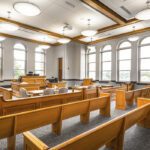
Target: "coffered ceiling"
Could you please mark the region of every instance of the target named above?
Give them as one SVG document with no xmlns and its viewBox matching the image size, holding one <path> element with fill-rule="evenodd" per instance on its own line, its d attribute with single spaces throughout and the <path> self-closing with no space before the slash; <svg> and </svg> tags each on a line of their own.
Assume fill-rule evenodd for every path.
<svg viewBox="0 0 150 150">
<path fill-rule="evenodd" d="M 83 36 L 81 36 L 81 31 L 87 29 L 87 19 L 91 19 L 91 29 L 98 30 L 98 34 L 92 38 L 92 41 L 100 41 L 101 39 L 121 34 L 129 32 L 132 32 L 133 25 L 135 25 L 137 30 L 145 28 L 150 27 L 150 21 L 144 21 L 140 22 L 134 18 L 135 14 L 146 6 L 145 4 L 146 0 L 137 0 L 136 3 L 132 0 L 40 0 L 27 0 L 37 5 L 41 10 L 41 14 L 37 16 L 33 17 L 29 17 L 21 15 L 13 9 L 13 4 L 16 2 L 21 2 L 21 0 L 0 0 L 0 22 L 4 21 L 9 22 L 16 24 L 20 26 L 19 30 L 14 32 L 10 32 L 0 29 L 0 35 L 11 35 L 11 37 L 18 38 L 20 37 L 28 40 L 31 39 L 37 42 L 42 42 L 46 44 L 57 45 L 57 40 L 62 37 L 68 37 L 72 40 L 82 43 L 86 43 L 91 42 L 91 38 L 86 38 Z M 62 35 L 62 29 L 65 24 L 69 24 L 70 29 L 66 30 L 65 35 Z M 9 20 L 7 11 L 11 11 L 11 17 Z"/>
</svg>

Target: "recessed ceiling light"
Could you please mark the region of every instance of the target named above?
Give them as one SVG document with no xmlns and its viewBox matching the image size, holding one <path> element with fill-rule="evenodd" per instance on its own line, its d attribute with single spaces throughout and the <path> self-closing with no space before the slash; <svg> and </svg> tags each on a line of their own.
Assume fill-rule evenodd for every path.
<svg viewBox="0 0 150 150">
<path fill-rule="evenodd" d="M 40 8 L 34 4 L 33 3 L 25 2 L 18 2 L 14 4 L 14 9 L 21 14 L 27 16 L 36 16 L 40 14 L 41 12 Z"/>
<path fill-rule="evenodd" d="M 48 45 L 40 45 L 39 48 L 43 49 L 47 49 L 51 47 Z"/>
<path fill-rule="evenodd" d="M 4 41 L 6 38 L 2 36 L 0 36 L 0 41 Z"/>
<path fill-rule="evenodd" d="M 58 42 L 62 44 L 66 44 L 70 42 L 71 40 L 67 38 L 60 38 L 62 39 L 58 39 Z"/>
<path fill-rule="evenodd" d="M 19 29 L 19 27 L 17 25 L 9 23 L 3 22 L 1 23 L 0 24 L 0 29 L 1 29 L 9 31 L 15 31 Z"/>
<path fill-rule="evenodd" d="M 150 20 L 150 1 L 148 0 L 147 1 L 147 8 L 139 12 L 135 15 L 135 19 L 136 18 L 140 20 Z"/>
</svg>

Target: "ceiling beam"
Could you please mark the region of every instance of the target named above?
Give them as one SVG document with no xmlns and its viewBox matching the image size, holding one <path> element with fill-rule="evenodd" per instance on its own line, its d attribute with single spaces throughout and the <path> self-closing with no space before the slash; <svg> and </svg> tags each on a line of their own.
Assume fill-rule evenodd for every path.
<svg viewBox="0 0 150 150">
<path fill-rule="evenodd" d="M 45 42 L 35 40 L 27 38 L 25 38 L 18 36 L 8 34 L 2 33 L 0 33 L 0 37 L 1 36 L 8 38 L 12 38 L 15 39 L 22 40 L 30 42 L 39 44 L 43 45 L 47 45 L 54 46 L 58 43 L 55 44 L 52 44 Z"/>
<path fill-rule="evenodd" d="M 22 28 L 24 28 L 29 30 L 34 31 L 38 33 L 46 34 L 47 35 L 59 38 L 68 38 L 74 41 L 82 44 L 86 44 L 86 42 L 81 41 L 77 39 L 71 38 L 67 36 L 62 35 L 57 33 L 46 30 L 36 27 L 25 24 L 12 20 L 0 17 L 0 22 L 5 22 L 14 24 Z M 58 45 L 58 43 L 55 44 Z"/>
<path fill-rule="evenodd" d="M 112 20 L 118 24 L 124 24 L 128 21 L 126 19 L 122 17 L 114 11 L 107 6 L 103 4 L 103 3 L 98 0 L 81 0 L 83 3 L 91 7 L 97 11 L 103 14 L 108 17 Z"/>
<path fill-rule="evenodd" d="M 39 33 L 45 34 L 59 38 L 71 38 L 57 33 L 46 30 L 36 27 L 35 27 L 25 24 L 12 20 L 0 17 L 0 22 L 5 22 L 14 24 L 22 28 L 28 29 Z"/>
<path fill-rule="evenodd" d="M 102 32 L 110 31 L 114 29 L 118 29 L 118 28 L 122 27 L 136 23 L 140 22 L 140 20 L 134 19 L 129 19 L 131 20 L 127 21 L 127 23 L 123 25 L 117 24 L 112 25 L 102 28 L 101 28 L 97 30 L 97 34 L 104 33 Z M 87 37 L 84 37 L 86 36 L 80 35 L 73 38 L 75 40 L 79 40 Z"/>
<path fill-rule="evenodd" d="M 144 32 L 149 31 L 150 31 L 150 27 L 146 27 L 148 28 L 145 28 L 133 31 L 121 34 L 113 36 L 112 36 L 105 38 L 96 40 L 92 42 L 87 43 L 89 44 L 94 44 L 106 41 L 115 39 L 123 37 L 132 35 Z"/>
</svg>

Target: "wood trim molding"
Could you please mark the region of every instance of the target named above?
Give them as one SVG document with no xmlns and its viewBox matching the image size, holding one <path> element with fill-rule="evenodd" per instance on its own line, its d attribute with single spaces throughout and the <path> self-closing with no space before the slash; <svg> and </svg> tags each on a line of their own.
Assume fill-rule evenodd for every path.
<svg viewBox="0 0 150 150">
<path fill-rule="evenodd" d="M 91 42 L 87 43 L 90 44 L 94 44 L 106 41 L 115 39 L 123 37 L 132 35 L 144 32 L 149 31 L 150 31 L 150 27 L 146 27 L 148 28 L 145 28 L 133 31 L 121 34 L 113 36 L 112 36 L 105 38 L 101 39 Z"/>
<path fill-rule="evenodd" d="M 51 44 L 46 42 L 39 41 L 31 39 L 25 38 L 19 36 L 9 35 L 11 34 L 0 33 L 0 36 L 3 36 L 7 38 L 12 38 L 26 41 L 34 43 L 46 45 L 55 46 L 55 44 Z"/>
<path fill-rule="evenodd" d="M 45 34 L 59 38 L 69 38 L 71 37 L 64 36 L 60 34 L 56 33 L 46 30 L 36 27 L 35 27 L 25 24 L 12 20 L 0 17 L 0 22 L 5 22 L 14 24 L 19 26 L 20 27 L 31 30 L 37 32 Z"/>
<path fill-rule="evenodd" d="M 81 0 L 84 4 L 88 5 L 97 11 L 103 14 L 115 22 L 119 24 L 124 24 L 128 21 L 126 19 L 122 17 L 114 11 L 105 5 L 101 2 L 97 0 Z"/>
</svg>

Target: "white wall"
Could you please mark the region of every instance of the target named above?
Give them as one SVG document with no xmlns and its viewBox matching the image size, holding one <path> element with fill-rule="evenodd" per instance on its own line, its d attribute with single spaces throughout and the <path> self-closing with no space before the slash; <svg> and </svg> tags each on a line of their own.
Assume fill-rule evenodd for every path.
<svg viewBox="0 0 150 150">
<path fill-rule="evenodd" d="M 14 39 L 10 38 L 7 38 L 6 40 L 2 42 L 3 56 L 2 71 L 3 69 L 2 74 L 2 79 L 13 79 L 13 64 L 14 60 L 13 51 L 13 47 L 16 43 L 20 43 L 24 44 L 27 50 L 27 72 L 29 71 L 33 71 L 34 73 L 34 62 L 35 58 L 34 53 L 35 49 L 38 45 L 38 44 L 25 41 L 21 40 Z M 49 77 L 50 76 L 49 65 L 51 61 L 51 52 L 49 48 L 47 51 L 46 60 L 48 65 L 46 67 L 47 77 Z"/>
<path fill-rule="evenodd" d="M 128 40 L 128 37 L 122 37 L 124 38 L 120 38 L 112 40 L 99 43 L 93 45 L 96 46 L 96 47 L 97 52 L 96 50 L 97 55 L 96 64 L 97 65 L 96 68 L 97 69 L 96 76 L 96 80 L 101 80 L 100 71 L 101 71 L 101 67 L 99 65 L 100 60 L 99 53 L 100 49 L 104 46 L 108 44 L 110 44 L 112 47 L 112 80 L 118 81 L 117 80 L 117 63 L 116 59 L 117 49 L 120 42 Z M 138 34 L 137 34 L 140 38 L 141 39 L 135 42 L 132 42 L 132 58 L 131 75 L 131 81 L 137 81 L 138 79 L 138 64 L 137 66 L 138 58 L 137 60 L 138 56 L 137 57 L 138 53 L 138 47 L 140 40 L 147 36 L 150 36 L 150 32 L 146 32 Z M 149 63 L 148 65 L 150 65 Z"/>
<path fill-rule="evenodd" d="M 81 50 L 84 51 L 85 51 L 85 46 L 81 44 L 73 42 L 71 42 L 65 45 L 57 46 L 51 48 L 52 60 L 50 64 L 50 65 L 52 68 L 50 74 L 50 76 L 58 77 L 58 58 L 61 57 L 63 58 L 63 78 L 66 79 L 80 79 L 80 75 L 81 61 Z M 86 62 L 82 60 L 84 64 Z"/>
</svg>

